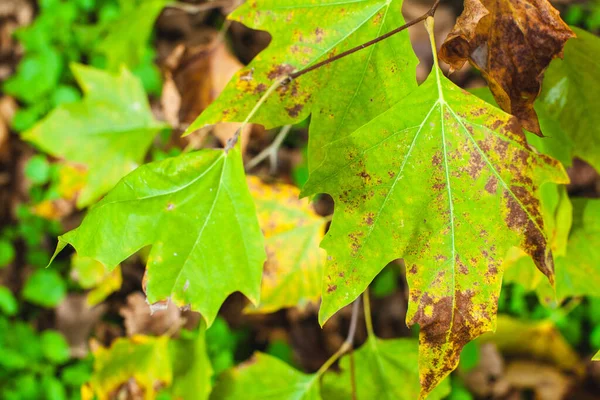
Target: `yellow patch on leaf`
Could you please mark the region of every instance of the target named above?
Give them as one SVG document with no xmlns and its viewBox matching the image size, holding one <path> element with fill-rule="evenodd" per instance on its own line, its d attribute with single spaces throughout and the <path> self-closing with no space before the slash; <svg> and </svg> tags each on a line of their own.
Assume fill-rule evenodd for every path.
<svg viewBox="0 0 600 400">
<path fill-rule="evenodd" d="M 248 180 L 249 188 L 254 199 L 261 228 L 264 234 L 268 258 L 265 264 L 261 289 L 261 301 L 258 307 L 248 309 L 249 312 L 273 312 L 283 307 L 302 306 L 318 299 L 321 291 L 321 284 L 322 269 L 326 259 L 326 252 L 318 247 L 324 235 L 324 230 L 327 219 L 318 215 L 307 199 L 299 199 L 299 189 L 291 185 L 278 183 L 269 185 L 262 182 L 259 178 L 251 176 Z"/>
</svg>

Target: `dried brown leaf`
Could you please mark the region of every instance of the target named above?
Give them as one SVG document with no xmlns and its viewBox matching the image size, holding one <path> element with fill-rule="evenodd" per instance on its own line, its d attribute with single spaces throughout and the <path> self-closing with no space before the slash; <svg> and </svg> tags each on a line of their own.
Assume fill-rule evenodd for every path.
<svg viewBox="0 0 600 400">
<path fill-rule="evenodd" d="M 439 56 L 454 69 L 459 69 L 467 60 L 476 68 L 480 70 L 487 81 L 496 100 L 502 109 L 515 115 L 520 121 L 524 128 L 541 136 L 540 126 L 533 105 L 541 89 L 543 74 L 552 59 L 556 57 L 562 57 L 563 46 L 567 40 L 575 35 L 561 19 L 557 10 L 546 0 L 465 0 L 464 11 L 459 17 L 455 26 L 442 45 Z"/>
</svg>

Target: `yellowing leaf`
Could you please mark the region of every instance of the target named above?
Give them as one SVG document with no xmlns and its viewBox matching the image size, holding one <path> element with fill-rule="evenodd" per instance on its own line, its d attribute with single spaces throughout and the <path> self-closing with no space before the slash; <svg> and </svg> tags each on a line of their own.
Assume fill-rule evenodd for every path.
<svg viewBox="0 0 600 400">
<path fill-rule="evenodd" d="M 258 177 L 248 177 L 248 183 L 257 208 L 259 223 L 265 237 L 267 260 L 264 267 L 261 294 L 261 301 L 258 307 L 249 308 L 248 311 L 273 312 L 283 307 L 302 306 L 311 301 L 315 301 L 320 297 L 321 288 L 322 268 L 325 262 L 326 254 L 319 246 L 327 220 L 316 213 L 308 200 L 299 198 L 300 191 L 294 186 L 283 184 L 265 185 Z"/>
<path fill-rule="evenodd" d="M 88 385 L 90 390 L 101 400 L 112 398 L 112 394 L 122 385 L 126 383 L 129 379 L 133 378 L 143 391 L 145 400 L 153 400 L 156 396 L 156 387 L 171 385 L 172 373 L 168 350 L 169 337 L 164 336 L 155 338 L 146 336 L 137 335 L 130 338 L 117 338 L 110 348 L 98 348 L 94 353 L 94 369 L 92 377 Z"/>
<path fill-rule="evenodd" d="M 540 184 L 548 180 L 566 183 L 567 177 L 559 162 L 530 150 L 515 118 L 458 88 L 441 74 L 436 62 L 433 72 L 415 92 L 349 136 L 328 145 L 324 162 L 311 175 L 302 194 L 328 193 L 336 200 L 332 226 L 322 244 L 327 251 L 329 260 L 325 267 L 320 318 L 321 323 L 361 294 L 385 265 L 397 258 L 405 259 L 410 293 L 407 323 L 420 325 L 420 373 L 423 396 L 430 392 L 457 364 L 462 347 L 469 341 L 494 328 L 502 274 L 502 259 L 510 247 L 518 246 L 532 256 L 540 270 L 552 281 L 554 273 L 551 251 L 547 243 L 537 190 Z"/>
<path fill-rule="evenodd" d="M 224 121 L 237 122 L 244 121 L 256 103 L 274 82 L 292 72 L 316 63 L 371 40 L 404 24 L 402 13 L 402 0 L 248 0 L 229 17 L 254 29 L 268 30 L 273 38 L 269 46 L 246 67 L 237 73 L 218 99 L 189 127 L 188 133 L 206 125 Z M 265 102 L 251 121 L 271 128 L 301 121 L 312 112 L 309 147 L 309 165 L 312 170 L 322 162 L 324 155 L 323 145 L 344 137 L 390 107 L 416 87 L 415 69 L 418 61 L 412 50 L 407 30 L 377 44 L 301 77 L 282 87 Z"/>
<path fill-rule="evenodd" d="M 124 68 L 117 77 L 105 72 L 73 63 L 71 69 L 84 94 L 84 99 L 79 102 L 60 105 L 35 126 L 23 134 L 23 138 L 51 155 L 64 158 L 69 162 L 87 167 L 87 179 L 77 201 L 78 207 L 84 207 L 93 203 L 108 191 L 125 175 L 137 167 L 142 161 L 155 135 L 166 126 L 153 118 L 146 95 L 139 81 Z"/>
<path fill-rule="evenodd" d="M 111 269 L 143 247 L 152 246 L 147 262 L 147 283 L 146 292 L 149 302 L 170 301 L 179 307 L 188 305 L 194 310 L 200 312 L 210 326 L 225 298 L 236 290 L 242 292 L 255 304 L 259 302 L 261 274 L 265 255 L 263 238 L 258 223 L 254 206 L 245 179 L 239 146 L 226 153 L 221 150 L 207 149 L 144 165 L 122 179 L 106 197 L 90 210 L 79 227 L 60 237 L 56 253 L 60 252 L 67 244 L 71 244 L 80 256 L 93 258 Z"/>
<path fill-rule="evenodd" d="M 533 105 L 535 100 L 540 93 L 543 73 L 553 58 L 558 56 L 562 57 L 562 50 L 566 41 L 575 35 L 561 19 L 558 12 L 547 0 L 525 0 L 521 1 L 503 0 L 466 0 L 464 11 L 458 19 L 456 25 L 443 44 L 440 51 L 440 58 L 450 64 L 454 69 L 459 69 L 468 59 L 475 68 L 480 70 L 487 81 L 500 107 L 516 116 L 527 130 L 542 135 Z"/>
<path fill-rule="evenodd" d="M 84 257 L 74 254 L 71 259 L 71 277 L 80 284 L 83 289 L 92 289 L 88 292 L 87 299 L 87 305 L 93 306 L 101 302 L 112 293 L 120 289 L 122 284 L 121 268 L 118 266 L 110 271 L 101 263 L 90 258 Z"/>
<path fill-rule="evenodd" d="M 592 361 L 600 361 L 600 351 L 597 353 L 596 353 L 592 359 Z"/>
<path fill-rule="evenodd" d="M 493 342 L 505 356 L 523 356 L 532 357 L 538 360 L 552 363 L 566 370 L 581 371 L 582 366 L 578 355 L 560 333 L 551 321 L 532 322 L 519 320 L 502 314 L 498 319 L 497 329 L 495 333 L 482 336 L 481 341 L 486 342 Z"/>
</svg>

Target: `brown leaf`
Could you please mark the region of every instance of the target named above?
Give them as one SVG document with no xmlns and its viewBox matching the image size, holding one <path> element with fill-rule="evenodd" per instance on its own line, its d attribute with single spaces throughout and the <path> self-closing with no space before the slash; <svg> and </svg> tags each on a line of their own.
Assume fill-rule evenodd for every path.
<svg viewBox="0 0 600 400">
<path fill-rule="evenodd" d="M 536 113 L 533 104 L 541 89 L 543 74 L 552 59 L 556 57 L 562 57 L 563 46 L 567 40 L 575 35 L 561 19 L 557 10 L 546 0 L 465 0 L 465 7 L 454 28 L 441 47 L 439 57 L 454 69 L 459 69 L 467 60 L 476 68 L 480 70 L 487 81 L 496 100 L 502 109 L 513 114 L 518 118 L 525 129 L 542 136 Z"/>
<path fill-rule="evenodd" d="M 165 308 L 152 313 L 144 295 L 138 292 L 130 294 L 127 298 L 127 305 L 122 307 L 119 312 L 124 319 L 124 323 L 128 337 L 138 334 L 147 334 L 160 335 L 164 334 L 173 328 L 183 325 L 181 317 L 181 311 L 173 304 L 169 302 Z"/>
</svg>

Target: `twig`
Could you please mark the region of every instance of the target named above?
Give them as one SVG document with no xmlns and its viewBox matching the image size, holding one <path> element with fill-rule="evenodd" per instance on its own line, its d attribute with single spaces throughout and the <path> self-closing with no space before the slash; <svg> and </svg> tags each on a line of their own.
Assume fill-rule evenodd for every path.
<svg viewBox="0 0 600 400">
<path fill-rule="evenodd" d="M 436 0 L 430 9 L 423 15 L 385 34 L 337 55 L 314 65 L 293 73 L 289 75 L 289 79 L 293 80 L 307 73 L 317 69 L 354 53 L 360 50 L 367 48 L 384 40 L 418 23 L 427 19 L 427 17 L 433 17 L 437 8 L 442 0 Z"/>
<path fill-rule="evenodd" d="M 357 327 L 358 316 L 360 309 L 360 297 L 354 301 L 352 309 L 352 313 L 349 330 L 347 337 L 343 344 L 340 347 L 321 367 L 316 373 L 316 377 L 322 376 L 341 356 L 347 352 L 352 349 L 355 335 Z"/>
<path fill-rule="evenodd" d="M 270 168 L 271 174 L 275 172 L 277 168 L 277 160 L 278 162 L 277 154 L 280 147 L 290 131 L 293 125 L 285 125 L 281 130 L 276 137 L 272 143 L 246 164 L 245 169 L 248 171 L 254 168 L 264 160 L 269 157 L 270 161 Z"/>
</svg>

